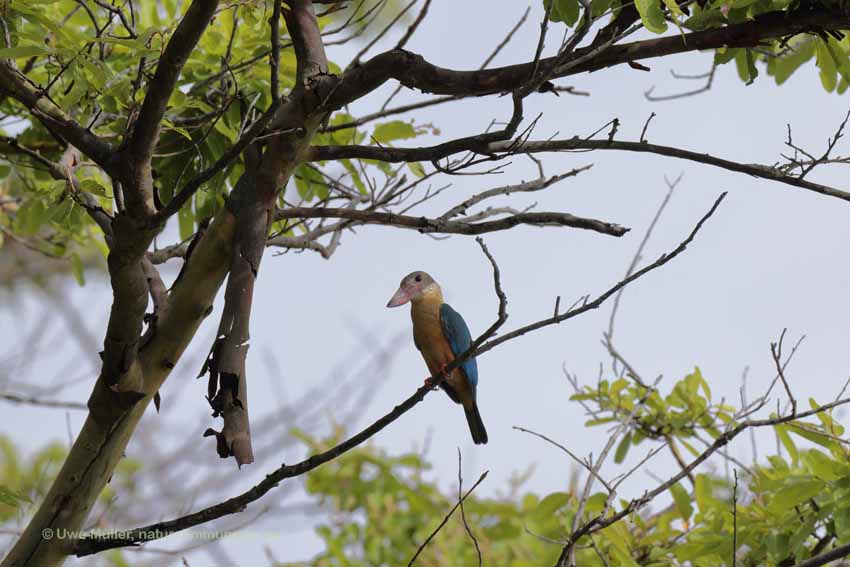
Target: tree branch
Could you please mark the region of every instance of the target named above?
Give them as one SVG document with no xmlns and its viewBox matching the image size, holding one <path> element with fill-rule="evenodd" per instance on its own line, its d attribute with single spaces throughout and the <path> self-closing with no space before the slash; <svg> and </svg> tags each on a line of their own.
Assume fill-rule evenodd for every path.
<svg viewBox="0 0 850 567">
<path fill-rule="evenodd" d="M 24 75 L 13 66 L 11 60 L 5 59 L 0 59 L 0 93 L 13 97 L 27 108 L 44 126 L 71 145 L 76 147 L 108 172 L 111 171 L 111 159 L 113 155 L 113 149 L 110 144 L 79 124 L 45 96 L 42 90 L 35 85 Z"/>
<path fill-rule="evenodd" d="M 683 252 L 694 239 L 704 224 L 715 212 L 727 194 L 725 191 L 719 196 L 710 209 L 698 222 L 688 237 L 669 253 L 663 254 L 654 262 L 637 271 L 620 281 L 590 302 L 584 302 L 579 306 L 569 310 L 562 314 L 557 314 L 552 317 L 535 322 L 505 334 L 484 344 L 476 350 L 476 355 L 486 352 L 499 345 L 525 334 L 553 324 L 559 324 L 564 321 L 599 307 L 609 298 L 627 285 L 648 273 L 662 266 Z"/>
<path fill-rule="evenodd" d="M 521 224 L 540 226 L 565 226 L 590 230 L 612 236 L 623 236 L 629 229 L 613 223 L 575 216 L 568 213 L 550 212 L 519 213 L 496 220 L 474 223 L 417 217 L 389 213 L 338 208 L 301 207 L 278 210 L 275 216 L 276 220 L 291 218 L 337 218 L 354 220 L 364 224 L 378 224 L 413 229 L 426 233 L 438 233 L 472 235 L 477 235 L 511 228 Z"/>
<path fill-rule="evenodd" d="M 408 563 L 408 567 L 412 567 L 415 562 L 421 553 L 430 542 L 446 524 L 456 510 L 462 507 L 464 501 L 488 475 L 489 471 L 485 471 L 479 478 L 470 488 L 465 494 L 459 496 L 458 500 L 455 504 L 444 517 L 438 525 L 429 535 L 423 543 L 418 548 Z M 479 561 L 479 566 L 481 556 L 477 541 L 472 537 L 478 551 Z M 459 484 L 459 491 L 462 489 Z"/>
<path fill-rule="evenodd" d="M 24 404 L 27 405 L 51 408 L 82 410 L 87 410 L 86 404 L 78 402 L 74 402 L 62 401 L 43 399 L 33 396 L 15 394 L 4 392 L 0 392 L 0 399 L 18 405 Z"/>
<path fill-rule="evenodd" d="M 845 29 L 850 28 L 850 16 L 818 9 L 789 18 L 786 11 L 768 12 L 746 22 L 706 30 L 611 46 L 592 58 L 582 59 L 599 47 L 593 46 L 577 49 L 571 54 L 558 60 L 561 56 L 540 59 L 540 66 L 546 68 L 556 62 L 551 79 L 602 69 L 629 62 L 686 52 L 724 47 L 754 47 L 765 41 L 799 33 Z M 336 109 L 352 102 L 373 91 L 389 79 L 396 79 L 407 87 L 431 93 L 450 95 L 477 96 L 513 91 L 527 81 L 533 68 L 532 62 L 480 71 L 457 71 L 438 67 L 426 61 L 422 56 L 402 50 L 392 50 L 381 54 L 345 73 L 339 86 L 326 103 L 329 108 Z"/>
<path fill-rule="evenodd" d="M 837 547 L 829 551 L 803 561 L 793 567 L 819 567 L 838 559 L 846 557 L 850 555 L 850 543 L 848 543 Z"/>
<path fill-rule="evenodd" d="M 315 146 L 311 148 L 310 159 L 314 161 L 357 158 L 364 159 L 374 159 L 389 162 L 432 161 L 444 158 L 461 151 L 475 151 L 484 155 L 551 152 L 581 150 L 614 150 L 655 154 L 704 164 L 777 182 L 844 200 L 850 202 L 850 193 L 784 173 L 780 170 L 770 166 L 739 163 L 710 155 L 673 147 L 643 142 L 586 139 L 575 137 L 570 139 L 520 142 L 506 141 L 479 145 L 471 143 L 466 147 L 445 149 L 441 146 L 414 148 L 396 148 L 372 146 Z"/>
<path fill-rule="evenodd" d="M 133 161 L 137 164 L 149 163 L 156 144 L 168 101 L 175 88 L 185 63 L 211 21 L 219 0 L 194 0 L 171 36 L 159 61 L 153 78 L 149 86 L 133 130 L 129 145 Z"/>
</svg>

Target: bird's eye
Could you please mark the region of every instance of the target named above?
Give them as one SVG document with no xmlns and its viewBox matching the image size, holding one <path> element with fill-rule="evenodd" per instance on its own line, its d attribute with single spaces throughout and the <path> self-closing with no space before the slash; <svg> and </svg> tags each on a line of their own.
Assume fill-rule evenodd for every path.
<svg viewBox="0 0 850 567">
<path fill-rule="evenodd" d="M 422 278 L 421 275 L 416 275 L 415 277 L 415 281 L 417 282 L 421 282 Z"/>
</svg>

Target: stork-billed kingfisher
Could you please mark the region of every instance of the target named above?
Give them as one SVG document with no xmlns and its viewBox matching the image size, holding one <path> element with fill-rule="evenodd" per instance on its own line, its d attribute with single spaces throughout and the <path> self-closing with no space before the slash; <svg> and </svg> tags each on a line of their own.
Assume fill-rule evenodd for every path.
<svg viewBox="0 0 850 567">
<path fill-rule="evenodd" d="M 488 436 L 476 403 L 476 393 L 478 373 L 475 357 L 470 357 L 446 376 L 445 370 L 447 365 L 468 349 L 472 341 L 468 326 L 460 314 L 444 302 L 440 286 L 430 275 L 422 271 L 414 271 L 403 278 L 397 291 L 388 302 L 387 307 L 398 307 L 410 301 L 413 326 L 414 344 L 421 353 L 432 376 L 445 376 L 441 386 L 453 401 L 463 406 L 474 444 L 487 444 Z"/>
</svg>

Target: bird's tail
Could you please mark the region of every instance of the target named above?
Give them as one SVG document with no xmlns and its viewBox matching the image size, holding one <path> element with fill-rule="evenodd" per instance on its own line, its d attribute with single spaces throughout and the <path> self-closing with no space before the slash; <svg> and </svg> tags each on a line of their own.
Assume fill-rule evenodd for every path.
<svg viewBox="0 0 850 567">
<path fill-rule="evenodd" d="M 473 401 L 468 408 L 465 403 L 464 406 L 465 414 L 472 437 L 475 444 L 486 444 L 488 441 L 488 436 L 476 403 Z"/>
</svg>

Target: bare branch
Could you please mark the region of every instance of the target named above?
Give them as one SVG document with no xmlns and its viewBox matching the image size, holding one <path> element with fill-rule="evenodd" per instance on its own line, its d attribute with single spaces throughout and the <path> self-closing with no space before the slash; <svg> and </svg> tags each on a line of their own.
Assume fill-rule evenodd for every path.
<svg viewBox="0 0 850 567">
<path fill-rule="evenodd" d="M 584 150 L 613 150 L 655 154 L 704 164 L 777 182 L 844 200 L 850 201 L 850 193 L 789 175 L 774 167 L 756 164 L 744 164 L 688 150 L 644 142 L 583 139 L 577 137 L 572 139 L 517 142 L 497 142 L 478 145 L 470 144 L 464 147 L 452 147 L 436 146 L 420 148 L 392 148 L 369 146 L 314 146 L 311 150 L 310 159 L 314 161 L 347 158 L 364 158 L 392 162 L 437 160 L 461 151 L 474 151 L 484 155 L 550 152 Z"/>
<path fill-rule="evenodd" d="M 425 0 L 424 4 L 417 17 L 413 23 L 409 27 L 397 44 L 395 49 L 402 49 L 412 37 L 426 16 L 432 0 Z"/>
<path fill-rule="evenodd" d="M 644 93 L 647 100 L 655 102 L 674 100 L 694 96 L 710 90 L 712 86 L 717 67 L 717 63 L 713 63 L 709 72 L 699 75 L 681 75 L 671 70 L 672 76 L 679 79 L 702 79 L 706 81 L 704 85 L 698 88 L 686 91 L 668 95 L 653 95 L 655 86 L 651 88 Z"/>
<path fill-rule="evenodd" d="M 511 40 L 519 29 L 524 24 L 527 19 L 531 9 L 529 6 L 520 18 L 503 39 L 494 49 L 488 57 L 484 61 L 478 69 L 486 69 L 489 65 Z"/>
<path fill-rule="evenodd" d="M 662 255 L 654 262 L 635 272 L 630 276 L 617 283 L 593 300 L 571 309 L 562 314 L 538 321 L 514 330 L 488 342 L 476 350 L 476 355 L 483 353 L 505 342 L 527 333 L 550 325 L 557 324 L 589 311 L 596 309 L 622 288 L 646 274 L 662 266 L 683 252 L 694 239 L 704 224 L 715 212 L 727 194 L 724 192 L 719 196 L 710 209 L 698 222 L 686 239 L 670 252 Z"/>
<path fill-rule="evenodd" d="M 681 174 L 677 179 L 672 182 L 668 182 L 668 191 L 659 206 L 632 258 L 624 277 L 630 276 L 634 271 L 641 260 L 643 251 L 656 225 L 672 196 L 674 191 L 681 179 Z M 618 311 L 623 290 L 620 290 L 615 296 L 608 324 L 608 329 L 606 337 L 606 343 L 612 347 L 609 352 L 613 350 L 613 340 L 616 316 Z M 614 372 L 617 373 L 616 363 L 614 367 Z"/>
<path fill-rule="evenodd" d="M 464 214 L 471 207 L 487 199 L 495 196 L 506 195 L 517 192 L 531 192 L 540 190 L 548 187 L 566 178 L 576 176 L 581 173 L 590 169 L 593 164 L 589 164 L 572 170 L 563 174 L 557 175 L 547 178 L 543 177 L 527 182 L 490 189 L 474 195 L 460 204 L 450 209 L 438 218 L 438 220 L 448 220 L 458 215 Z"/>
<path fill-rule="evenodd" d="M 598 220 L 574 216 L 568 213 L 547 212 L 527 213 L 520 213 L 497 220 L 475 223 L 426 218 L 371 211 L 336 208 L 313 208 L 297 207 L 278 210 L 275 216 L 276 220 L 291 218 L 335 218 L 355 220 L 365 224 L 378 224 L 413 229 L 423 233 L 435 233 L 477 235 L 511 228 L 521 224 L 541 226 L 565 226 L 590 230 L 612 236 L 621 236 L 630 230 L 619 225 Z"/>
<path fill-rule="evenodd" d="M 468 524 L 463 503 L 465 496 L 462 492 L 462 486 L 463 482 L 462 475 L 462 460 L 460 448 L 458 446 L 458 501 L 460 506 L 462 521 L 467 533 L 472 540 L 477 553 L 479 567 L 482 567 L 483 560 L 481 550 L 477 539 Z M 472 489 L 470 489 L 471 494 Z"/>
<path fill-rule="evenodd" d="M 280 36 L 281 0 L 273 0 L 273 10 L 272 15 L 269 20 L 271 37 L 270 40 L 271 45 L 270 64 L 270 81 L 271 97 L 274 102 L 280 99 L 280 79 L 279 75 L 280 55 Z"/>
<path fill-rule="evenodd" d="M 781 361 L 782 355 L 782 347 L 785 334 L 788 329 L 783 329 L 779 339 L 778 343 L 771 343 L 770 346 L 772 357 L 776 367 L 778 375 L 789 398 L 791 405 L 791 415 L 795 415 L 797 410 L 797 403 L 792 393 L 788 382 L 784 373 L 784 367 Z"/>
<path fill-rule="evenodd" d="M 42 399 L 36 396 L 22 395 L 4 392 L 0 392 L 0 399 L 18 405 L 27 405 L 43 407 L 76 410 L 86 410 L 88 409 L 85 403 L 52 400 Z"/>
<path fill-rule="evenodd" d="M 767 40 L 820 29 L 827 31 L 848 28 L 850 17 L 822 10 L 808 12 L 789 19 L 785 11 L 768 12 L 749 21 L 703 31 L 680 34 L 625 44 L 611 45 L 595 56 L 584 60 L 585 56 L 604 46 L 605 42 L 580 49 L 561 59 L 561 55 L 539 60 L 541 69 L 557 63 L 551 78 L 555 78 L 602 69 L 619 64 L 691 51 L 724 47 L 754 47 Z M 339 87 L 327 103 L 330 108 L 339 108 L 373 91 L 389 79 L 395 79 L 409 88 L 437 94 L 475 96 L 511 92 L 526 83 L 534 67 L 532 62 L 481 71 L 456 71 L 438 67 L 427 62 L 421 56 L 402 50 L 392 50 L 379 55 L 359 66 L 350 68 L 345 74 Z"/>
<path fill-rule="evenodd" d="M 445 525 L 452 515 L 463 502 L 488 475 L 489 471 L 485 471 L 471 488 L 464 494 L 447 514 L 441 522 L 419 547 L 408 564 L 408 567 L 411 567 L 415 562 L 418 557 L 427 545 Z"/>
<path fill-rule="evenodd" d="M 519 426 L 513 426 L 513 429 L 535 436 L 553 445 L 564 452 L 583 468 L 585 469 L 603 485 L 609 493 L 614 492 L 613 487 L 601 476 L 597 470 L 587 462 L 576 455 L 566 447 L 547 436 L 532 430 Z"/>
</svg>

